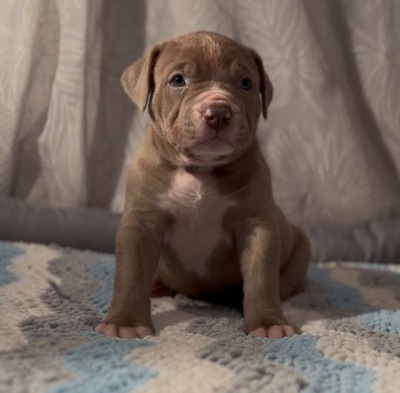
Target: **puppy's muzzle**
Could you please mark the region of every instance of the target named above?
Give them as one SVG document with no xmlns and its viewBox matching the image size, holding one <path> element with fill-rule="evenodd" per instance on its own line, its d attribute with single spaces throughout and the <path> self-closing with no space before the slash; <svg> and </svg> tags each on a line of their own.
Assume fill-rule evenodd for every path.
<svg viewBox="0 0 400 393">
<path fill-rule="evenodd" d="M 229 105 L 220 103 L 213 103 L 207 105 L 203 112 L 203 116 L 209 128 L 210 128 L 218 132 L 226 127 L 230 124 L 232 116 L 232 111 Z"/>
</svg>

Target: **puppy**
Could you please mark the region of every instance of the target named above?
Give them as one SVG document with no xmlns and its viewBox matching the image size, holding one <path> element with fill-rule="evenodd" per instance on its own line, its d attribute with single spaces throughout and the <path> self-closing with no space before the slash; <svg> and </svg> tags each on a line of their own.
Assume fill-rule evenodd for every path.
<svg viewBox="0 0 400 393">
<path fill-rule="evenodd" d="M 272 97 L 272 87 L 259 55 L 252 50 L 218 34 L 198 31 L 158 45 L 130 66 L 122 75 L 122 84 L 128 95 L 139 108 L 148 112 L 151 124 L 128 175 L 126 204 L 116 237 L 116 269 L 113 299 L 107 318 L 95 328 L 98 333 L 126 338 L 142 338 L 153 333 L 150 302 L 153 280 L 169 289 L 193 297 L 230 291 L 239 285 L 243 288 L 244 331 L 255 336 L 278 338 L 299 333 L 298 328 L 284 317 L 280 302 L 299 290 L 303 284 L 310 255 L 309 243 L 301 231 L 287 222 L 273 199 L 270 172 L 260 150 L 256 137 L 257 123 L 261 112 L 266 119 L 268 106 Z"/>
</svg>

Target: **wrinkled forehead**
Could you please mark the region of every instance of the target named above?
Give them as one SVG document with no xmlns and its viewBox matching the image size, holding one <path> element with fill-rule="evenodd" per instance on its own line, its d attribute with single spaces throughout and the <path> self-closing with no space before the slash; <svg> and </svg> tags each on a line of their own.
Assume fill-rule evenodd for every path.
<svg viewBox="0 0 400 393">
<path fill-rule="evenodd" d="M 158 69 L 167 72 L 172 72 L 175 68 L 182 69 L 186 68 L 193 72 L 212 74 L 214 76 L 230 74 L 231 77 L 242 75 L 257 76 L 257 68 L 253 58 L 249 49 L 227 38 L 204 33 L 192 35 L 166 43 L 160 55 Z"/>
<path fill-rule="evenodd" d="M 222 37 L 216 38 L 215 36 L 205 33 L 203 34 L 189 36 L 188 39 L 182 39 L 177 41 L 177 45 L 181 48 L 182 51 L 188 50 L 186 51 L 196 50 L 199 52 L 204 54 L 210 58 L 219 59 L 223 58 L 236 51 L 238 53 L 242 49 L 239 44 L 234 43 L 224 37 L 223 39 Z"/>
</svg>

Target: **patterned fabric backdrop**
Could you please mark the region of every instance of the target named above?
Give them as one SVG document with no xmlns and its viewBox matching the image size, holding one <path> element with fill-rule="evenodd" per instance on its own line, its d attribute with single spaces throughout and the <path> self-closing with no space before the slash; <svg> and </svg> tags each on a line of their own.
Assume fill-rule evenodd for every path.
<svg viewBox="0 0 400 393">
<path fill-rule="evenodd" d="M 120 87 L 119 78 L 121 71 L 153 44 L 179 34 L 201 29 L 223 33 L 256 49 L 261 55 L 275 87 L 275 95 L 267 122 L 260 121 L 259 137 L 273 172 L 276 198 L 292 220 L 312 223 L 321 221 L 346 222 L 400 214 L 400 2 L 396 0 L 311 1 L 307 0 L 135 0 L 108 1 L 92 0 L 2 0 L 0 8 L 0 194 L 24 199 L 28 202 L 68 207 L 91 206 L 120 211 L 123 205 L 126 162 L 132 157 L 145 127 L 145 117 L 136 111 Z"/>
</svg>

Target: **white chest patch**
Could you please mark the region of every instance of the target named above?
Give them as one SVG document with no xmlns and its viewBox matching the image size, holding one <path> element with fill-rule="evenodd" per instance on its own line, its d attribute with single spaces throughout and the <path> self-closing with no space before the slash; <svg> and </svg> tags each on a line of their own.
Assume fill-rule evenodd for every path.
<svg viewBox="0 0 400 393">
<path fill-rule="evenodd" d="M 231 240 L 228 233 L 223 232 L 223 218 L 226 211 L 229 207 L 235 206 L 235 202 L 219 194 L 213 178 L 208 174 L 191 174 L 183 170 L 175 175 L 167 192 L 160 197 L 160 207 L 174 216 L 174 222 L 165 237 L 165 243 L 173 249 L 185 269 L 201 277 L 205 277 L 207 273 L 207 261 L 221 241 L 229 244 Z"/>
</svg>

